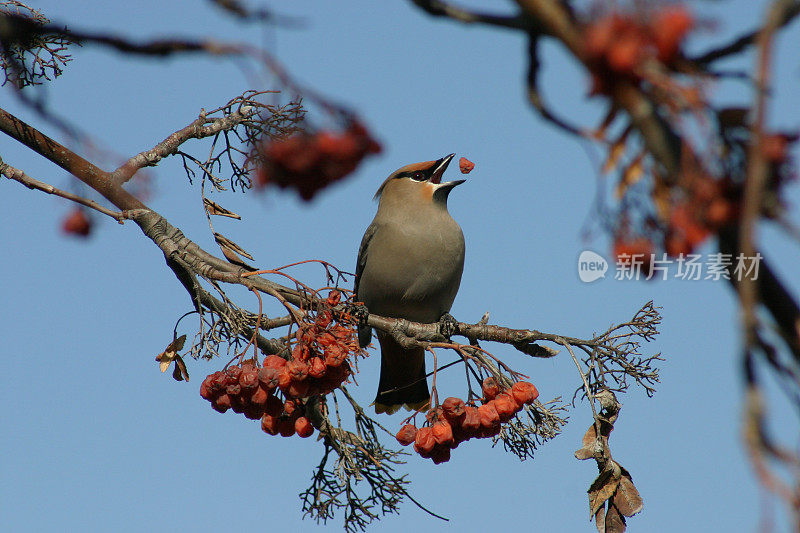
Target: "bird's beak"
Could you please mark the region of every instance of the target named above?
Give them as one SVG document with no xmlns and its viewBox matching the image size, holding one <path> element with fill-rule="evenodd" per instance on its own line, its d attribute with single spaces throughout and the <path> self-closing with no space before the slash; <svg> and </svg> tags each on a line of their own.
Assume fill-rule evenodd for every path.
<svg viewBox="0 0 800 533">
<path fill-rule="evenodd" d="M 429 181 L 435 184 L 439 184 L 443 175 L 449 164 L 455 155 L 456 154 L 452 153 L 436 161 L 432 168 L 433 168 Z"/>
</svg>

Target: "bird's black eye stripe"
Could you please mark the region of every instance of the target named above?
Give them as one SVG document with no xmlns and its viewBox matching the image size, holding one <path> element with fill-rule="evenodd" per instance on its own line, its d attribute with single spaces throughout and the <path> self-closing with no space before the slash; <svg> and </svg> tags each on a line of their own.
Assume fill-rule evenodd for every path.
<svg viewBox="0 0 800 533">
<path fill-rule="evenodd" d="M 399 178 L 404 178 L 406 177 L 419 182 L 426 181 L 427 179 L 425 172 L 421 171 L 411 171 L 409 172 L 405 172 L 397 176 Z"/>
</svg>

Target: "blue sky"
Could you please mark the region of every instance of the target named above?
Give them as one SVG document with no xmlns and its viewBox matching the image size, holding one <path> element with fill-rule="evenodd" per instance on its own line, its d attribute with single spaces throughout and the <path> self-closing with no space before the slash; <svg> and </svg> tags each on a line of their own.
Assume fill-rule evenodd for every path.
<svg viewBox="0 0 800 533">
<path fill-rule="evenodd" d="M 662 333 L 647 350 L 664 352 L 659 391 L 651 400 L 635 388 L 629 392 L 611 440 L 613 456 L 630 471 L 645 501 L 644 512 L 630 521 L 632 531 L 754 530 L 765 517 L 783 527 L 783 512 L 756 484 L 739 440 L 742 398 L 735 298 L 725 282 L 695 281 L 640 282 L 605 279 L 587 285 L 578 279 L 576 263 L 582 249 L 608 254 L 608 241 L 600 232 L 588 242 L 581 238 L 596 192 L 597 168 L 583 145 L 540 121 L 524 102 L 525 41 L 513 32 L 466 26 L 427 17 L 407 2 L 301 2 L 275 8 L 304 19 L 304 28 L 268 30 L 237 25 L 205 3 L 41 1 L 36 4 L 55 21 L 142 38 L 164 35 L 204 36 L 268 46 L 302 83 L 358 110 L 386 150 L 309 205 L 283 193 L 214 195 L 213 199 L 244 217 L 244 221 L 218 221 L 215 227 L 250 252 L 264 268 L 317 257 L 352 270 L 361 236 L 375 212 L 372 196 L 385 177 L 398 166 L 455 152 L 476 162 L 476 168 L 450 198 L 450 210 L 467 236 L 467 257 L 461 288 L 451 313 L 460 320 L 474 323 L 488 310 L 492 322 L 585 338 L 629 317 L 650 298 L 663 309 Z M 190 384 L 178 383 L 158 371 L 154 358 L 171 338 L 174 321 L 190 308 L 187 295 L 163 262 L 162 254 L 131 224 L 119 226 L 105 219 L 88 242 L 62 237 L 58 227 L 69 206 L 63 201 L 3 180 L 0 217 L 4 255 L 0 272 L 6 305 L 0 307 L 0 334 L 5 345 L 0 363 L 4 463 L 0 483 L 3 522 L 9 531 L 118 531 L 217 530 L 277 527 L 292 531 L 317 529 L 302 519 L 297 494 L 305 489 L 322 450 L 315 440 L 269 438 L 242 416 L 215 413 L 197 394 L 202 378 L 225 363 L 189 362 Z M 589 406 L 577 403 L 562 434 L 524 463 L 481 440 L 460 446 L 445 465 L 410 456 L 407 467 L 415 497 L 452 521 L 442 524 L 406 502 L 401 513 L 374 526 L 382 531 L 501 530 L 522 525 L 541 531 L 592 531 L 585 491 L 597 473 L 594 464 L 571 456 L 591 420 Z M 94 136 L 100 146 L 127 157 L 149 147 L 194 119 L 201 108 L 213 109 L 252 86 L 235 64 L 199 58 L 146 61 L 88 47 L 73 50 L 75 59 L 47 90 L 50 106 Z M 155 170 L 152 206 L 207 250 L 216 249 L 202 210 L 199 188 L 188 183 L 177 160 L 167 160 Z M 603 111 L 601 103 L 584 99 L 588 80 L 555 44 L 547 44 L 544 51 L 544 94 L 562 113 L 587 126 L 596 125 Z M 493 351 L 530 377 L 545 398 L 570 397 L 580 380 L 569 357 L 533 361 L 503 345 Z M 791 51 L 800 34 L 796 24 L 778 42 L 772 126 L 797 127 L 798 63 Z M 715 29 L 689 43 L 695 47 L 738 34 L 759 21 L 765 2 L 699 2 L 703 12 L 721 21 Z M 0 137 L 0 156 L 32 176 L 64 188 L 73 187 L 65 173 L 8 138 Z M 767 225 L 761 231 L 766 254 L 786 279 L 797 279 L 798 247 Z M 779 395 L 771 394 L 772 429 L 793 445 L 798 424 Z M 377 383 L 377 357 L 362 362 L 355 395 L 369 404 Z M 747 104 L 752 96 L 742 83 L 728 83 L 711 91 L 716 102 Z M 1 105 L 34 125 L 41 122 L 6 92 Z M 455 371 L 442 385 L 444 396 L 464 394 Z M 726 66 L 751 68 L 753 55 Z M 800 199 L 796 185 L 787 197 L 795 207 Z M 321 284 L 324 278 L 310 270 L 306 281 Z M 397 429 L 400 415 L 380 421 Z M 63 139 L 51 126 L 41 126 L 44 132 Z M 192 323 L 184 320 L 182 332 L 193 334 Z M 341 516 L 328 524 L 339 530 Z"/>
</svg>

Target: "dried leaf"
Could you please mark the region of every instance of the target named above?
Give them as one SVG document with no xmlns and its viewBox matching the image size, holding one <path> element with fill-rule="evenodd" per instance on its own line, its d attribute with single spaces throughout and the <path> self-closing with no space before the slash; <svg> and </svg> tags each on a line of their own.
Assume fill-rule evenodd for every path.
<svg viewBox="0 0 800 533">
<path fill-rule="evenodd" d="M 175 366 L 173 370 L 173 378 L 177 381 L 184 381 L 188 382 L 189 378 L 188 371 L 186 365 L 181 356 L 176 355 L 174 359 L 175 363 Z"/>
<path fill-rule="evenodd" d="M 207 213 L 210 215 L 223 216 L 241 220 L 241 216 L 222 207 L 218 204 L 206 198 L 203 198 L 204 205 Z"/>
<path fill-rule="evenodd" d="M 629 517 L 641 512 L 643 505 L 643 501 L 635 486 L 629 473 L 623 467 L 622 474 L 616 494 L 614 495 L 613 502 L 621 514 Z"/>
<path fill-rule="evenodd" d="M 254 260 L 252 256 L 238 245 L 220 234 L 215 232 L 214 237 L 217 243 L 228 260 L 237 264 L 241 262 L 241 258 L 236 255 L 237 254 L 250 260 Z"/>
<path fill-rule="evenodd" d="M 574 456 L 579 460 L 586 460 L 594 457 L 596 448 L 596 433 L 594 424 L 592 424 L 584 435 L 582 441 L 582 447 L 574 452 Z"/>
<path fill-rule="evenodd" d="M 185 334 L 175 339 L 168 345 L 162 353 L 158 355 L 155 359 L 159 364 L 160 371 L 163 373 L 168 369 L 172 361 L 177 357 L 177 353 L 183 348 L 186 338 Z"/>
<path fill-rule="evenodd" d="M 639 153 L 629 165 L 623 170 L 621 178 L 615 190 L 616 199 L 621 199 L 624 195 L 629 187 L 638 182 L 644 174 L 643 160 L 646 153 L 644 150 Z"/>
<path fill-rule="evenodd" d="M 624 517 L 620 513 L 618 509 L 612 503 L 607 510 L 605 518 L 605 533 L 624 533 L 626 529 L 626 522 Z"/>
<path fill-rule="evenodd" d="M 616 469 L 609 468 L 600 473 L 588 490 L 590 507 L 590 516 L 595 516 L 598 509 L 604 505 L 606 501 L 610 499 L 616 491 L 620 481 L 620 477 Z"/>
<path fill-rule="evenodd" d="M 595 514 L 595 523 L 598 533 L 605 533 L 605 514 L 606 516 L 605 506 L 601 506 Z"/>
</svg>

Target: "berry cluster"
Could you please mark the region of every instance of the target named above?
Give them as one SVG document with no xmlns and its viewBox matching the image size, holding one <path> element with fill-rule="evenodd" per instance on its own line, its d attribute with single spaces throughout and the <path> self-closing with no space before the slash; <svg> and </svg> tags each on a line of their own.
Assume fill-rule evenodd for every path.
<svg viewBox="0 0 800 533">
<path fill-rule="evenodd" d="M 295 343 L 288 360 L 276 355 L 267 355 L 260 367 L 251 359 L 207 376 L 200 388 L 200 395 L 210 402 L 216 411 L 223 413 L 230 409 L 251 419 L 262 419 L 262 429 L 267 433 L 288 436 L 296 433 L 302 437 L 307 437 L 314 431 L 307 418 L 302 415 L 305 398 L 318 395 L 324 396 L 340 386 L 351 373 L 349 356 L 360 351 L 355 330 L 339 322 L 334 322 L 330 308 L 339 303 L 342 294 L 333 289 L 312 322 L 301 324 L 295 336 Z"/>
<path fill-rule="evenodd" d="M 396 435 L 398 442 L 403 445 L 414 444 L 414 450 L 422 457 L 432 459 L 435 465 L 450 460 L 451 451 L 461 443 L 472 438 L 487 438 L 496 436 L 500 431 L 502 423 L 511 419 L 527 404 L 531 404 L 539 395 L 535 386 L 529 382 L 521 381 L 514 383 L 512 387 L 502 391 L 495 378 L 489 377 L 482 383 L 483 399 L 481 406 L 466 404 L 461 398 L 449 397 L 437 408 L 430 410 L 426 416 L 429 425 L 419 428 L 410 423 L 403 426 Z"/>
<path fill-rule="evenodd" d="M 261 161 L 256 183 L 257 187 L 272 183 L 281 188 L 294 188 L 304 200 L 311 200 L 318 191 L 350 174 L 367 155 L 379 153 L 382 149 L 361 123 L 354 121 L 342 133 L 323 130 L 312 134 L 307 132 L 298 133 L 286 138 L 267 141 L 262 146 L 258 157 Z"/>
<path fill-rule="evenodd" d="M 595 67 L 594 92 L 606 92 L 613 82 L 614 76 L 625 76 L 638 79 L 640 67 L 649 59 L 654 59 L 665 65 L 671 65 L 679 56 L 683 41 L 695 24 L 692 16 L 684 6 L 675 5 L 660 8 L 649 14 L 616 12 L 600 17 L 589 24 L 586 31 L 585 48 L 587 58 L 594 62 Z"/>
</svg>

